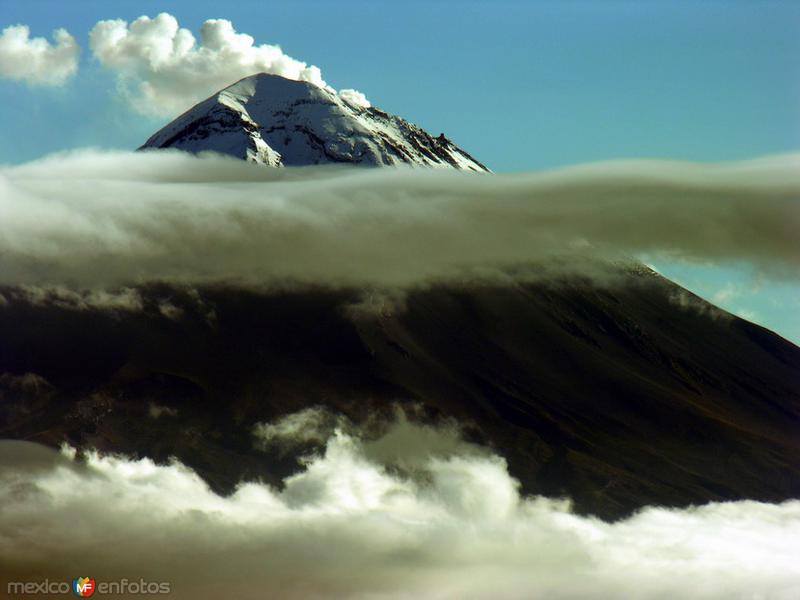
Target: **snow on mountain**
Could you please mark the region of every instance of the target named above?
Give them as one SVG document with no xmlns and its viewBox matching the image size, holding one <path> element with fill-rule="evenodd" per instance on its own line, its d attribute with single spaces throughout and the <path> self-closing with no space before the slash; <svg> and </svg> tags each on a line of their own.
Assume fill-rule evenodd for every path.
<svg viewBox="0 0 800 600">
<path fill-rule="evenodd" d="M 215 94 L 187 111 L 153 135 L 141 148 L 176 148 L 190 152 L 213 151 L 269 166 L 294 166 L 333 163 L 350 163 L 376 166 L 405 164 L 488 172 L 486 167 L 442 135 L 435 137 L 405 120 L 376 108 L 359 105 L 315 85 L 274 75 L 262 73 L 245 78 Z"/>
</svg>

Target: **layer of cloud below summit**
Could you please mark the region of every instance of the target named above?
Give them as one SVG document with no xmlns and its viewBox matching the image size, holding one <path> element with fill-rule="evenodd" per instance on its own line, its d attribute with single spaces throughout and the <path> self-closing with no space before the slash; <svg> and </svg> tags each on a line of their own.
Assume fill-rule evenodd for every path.
<svg viewBox="0 0 800 600">
<path fill-rule="evenodd" d="M 74 284 L 101 287 L 159 279 L 261 283 L 279 281 L 331 284 L 404 285 L 474 269 L 582 253 L 598 258 L 643 255 L 711 262 L 745 261 L 777 277 L 795 278 L 800 270 L 800 249 L 795 238 L 800 226 L 800 157 L 788 156 L 725 165 L 649 162 L 603 164 L 543 174 L 487 176 L 405 169 L 369 170 L 319 168 L 268 169 L 216 156 L 195 157 L 177 152 L 129 153 L 78 152 L 0 170 L 0 284 Z"/>
</svg>

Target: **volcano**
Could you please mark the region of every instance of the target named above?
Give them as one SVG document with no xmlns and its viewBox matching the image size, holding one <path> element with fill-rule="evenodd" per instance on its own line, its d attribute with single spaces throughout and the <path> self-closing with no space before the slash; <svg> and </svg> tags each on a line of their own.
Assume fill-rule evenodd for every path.
<svg viewBox="0 0 800 600">
<path fill-rule="evenodd" d="M 458 418 L 470 439 L 503 455 L 525 493 L 570 497 L 578 510 L 614 520 L 647 505 L 682 506 L 729 499 L 776 501 L 800 496 L 800 377 L 800 349 L 771 332 L 718 309 L 651 271 L 619 267 L 618 278 L 602 283 L 573 276 L 545 283 L 519 278 L 515 284 L 439 285 L 408 291 L 401 303 L 356 289 L 308 289 L 270 292 L 215 286 L 196 287 L 155 284 L 136 287 L 137 311 L 54 293 L 35 297 L 19 287 L 0 290 L 6 302 L 0 306 L 0 436 L 58 446 L 62 443 L 166 461 L 175 457 L 198 472 L 220 494 L 230 493 L 243 480 L 279 481 L 301 466 L 297 459 L 314 449 L 304 446 L 292 452 L 266 452 L 253 445 L 253 426 L 315 405 L 362 423 L 376 414 L 389 415 L 396 405 L 407 406 L 422 420 Z"/>
<path fill-rule="evenodd" d="M 571 498 L 577 511 L 615 520 L 650 505 L 680 507 L 724 500 L 751 499 L 775 502 L 800 497 L 800 349 L 774 333 L 721 310 L 636 262 L 605 262 L 588 275 L 566 269 L 541 278 L 534 263 L 506 269 L 502 277 L 435 280 L 391 290 L 348 284 L 249 285 L 203 281 L 140 281 L 122 288 L 76 290 L 55 286 L 6 285 L 0 288 L 0 437 L 151 458 L 161 463 L 176 458 L 199 474 L 218 494 L 229 494 L 243 481 L 263 480 L 278 486 L 318 449 L 312 442 L 289 451 L 256 447 L 253 428 L 314 406 L 362 425 L 379 416 L 390 419 L 398 406 L 424 423 L 455 418 L 467 439 L 502 456 L 524 493 Z M 373 108 L 357 105 L 314 85 L 262 74 L 243 79 L 194 107 L 151 137 L 142 149 L 174 148 L 194 153 L 213 151 L 269 167 L 338 163 L 360 166 L 405 165 L 474 171 L 489 170 L 443 136 L 434 137 L 406 121 Z M 246 235 L 248 212 L 227 229 Z M 246 202 L 258 203 L 261 190 L 254 188 Z M 270 235 L 267 226 L 250 235 Z"/>
<path fill-rule="evenodd" d="M 300 166 L 335 163 L 368 166 L 410 165 L 487 172 L 487 168 L 441 134 L 436 137 L 403 119 L 376 108 L 355 104 L 328 90 L 307 82 L 287 79 L 277 75 L 262 73 L 242 79 L 193 107 L 153 135 L 140 149 L 174 148 L 194 153 L 211 151 L 270 166 Z"/>
</svg>

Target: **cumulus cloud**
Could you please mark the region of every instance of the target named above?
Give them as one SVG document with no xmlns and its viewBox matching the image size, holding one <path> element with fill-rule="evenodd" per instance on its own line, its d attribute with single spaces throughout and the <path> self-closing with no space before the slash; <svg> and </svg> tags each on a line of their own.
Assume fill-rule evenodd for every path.
<svg viewBox="0 0 800 600">
<path fill-rule="evenodd" d="M 65 29 L 59 28 L 53 32 L 54 45 L 42 37 L 30 38 L 30 28 L 26 25 L 15 25 L 4 28 L 0 36 L 0 77 L 15 80 L 23 81 L 34 85 L 61 86 L 77 72 L 80 49 L 75 40 Z"/>
<path fill-rule="evenodd" d="M 746 261 L 776 277 L 796 278 L 800 261 L 796 233 L 800 228 L 800 158 L 794 156 L 725 165 L 695 165 L 679 163 L 615 163 L 541 174 L 479 175 L 456 172 L 316 168 L 268 169 L 213 155 L 195 157 L 178 152 L 159 151 L 151 153 L 79 153 L 60 155 L 24 165 L 0 168 L 0 283 L 105 286 L 159 279 L 260 283 L 278 281 L 331 284 L 404 285 L 455 274 L 461 270 L 543 259 L 572 252 L 603 259 L 645 253 L 668 259 L 726 262 Z"/>
<path fill-rule="evenodd" d="M 371 104 L 363 93 L 353 89 L 343 89 L 338 92 L 340 97 L 351 104 L 362 107 L 370 107 Z"/>
<path fill-rule="evenodd" d="M 166 12 L 154 18 L 143 16 L 130 23 L 120 19 L 99 21 L 90 32 L 90 49 L 101 64 L 117 72 L 119 88 L 139 112 L 162 116 L 175 116 L 219 90 L 246 76 L 264 72 L 310 83 L 333 91 L 323 79 L 319 68 L 288 56 L 279 46 L 266 44 L 256 45 L 253 37 L 236 31 L 231 22 L 223 19 L 207 20 L 201 27 L 199 45 L 191 31 L 181 27 L 175 17 Z M 364 106 L 370 106 L 363 94 L 354 90 L 343 90 L 342 95 L 349 102 Z"/>
<path fill-rule="evenodd" d="M 502 458 L 489 454 L 431 453 L 425 458 L 413 457 L 423 471 L 410 475 L 388 468 L 379 457 L 371 456 L 362 437 L 334 430 L 321 452 L 307 461 L 302 471 L 284 480 L 281 490 L 257 483 L 242 484 L 231 497 L 215 496 L 195 473 L 179 463 L 158 466 L 150 461 L 89 453 L 83 461 L 68 447 L 60 453 L 26 442 L 0 441 L 0 578 L 6 580 L 71 579 L 81 572 L 106 582 L 123 578 L 170 582 L 173 598 L 217 598 L 220 590 L 244 599 L 269 597 L 410 598 L 694 598 L 795 597 L 800 591 L 800 501 L 774 505 L 746 501 L 707 505 L 683 510 L 649 508 L 624 521 L 609 523 L 572 514 L 567 501 L 522 497 Z"/>
<path fill-rule="evenodd" d="M 275 422 L 265 423 L 257 423 L 254 428 L 253 433 L 257 441 L 257 445 L 264 447 L 275 446 L 288 449 L 311 443 L 320 444 L 325 442 L 331 435 L 337 426 L 342 424 L 341 417 L 334 415 L 324 407 L 314 406 L 295 413 L 291 413 L 282 417 Z"/>
<path fill-rule="evenodd" d="M 292 450 L 322 446 L 338 432 L 360 439 L 360 449 L 366 458 L 382 465 L 412 473 L 425 466 L 432 457 L 470 456 L 486 455 L 486 449 L 463 440 L 463 426 L 452 418 L 444 418 L 432 423 L 426 422 L 423 405 L 394 404 L 390 415 L 372 414 L 364 421 L 357 424 L 323 406 L 313 406 L 294 413 L 287 414 L 272 422 L 256 424 L 253 429 L 257 447 L 265 448 L 276 447 L 280 450 Z"/>
</svg>

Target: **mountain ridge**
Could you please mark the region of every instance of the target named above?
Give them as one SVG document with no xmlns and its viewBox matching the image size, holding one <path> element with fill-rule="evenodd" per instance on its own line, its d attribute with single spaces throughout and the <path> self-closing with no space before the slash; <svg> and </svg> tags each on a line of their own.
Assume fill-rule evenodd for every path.
<svg viewBox="0 0 800 600">
<path fill-rule="evenodd" d="M 194 153 L 214 151 L 268 166 L 299 166 L 334 163 L 380 166 L 407 165 L 486 172 L 490 170 L 443 135 L 436 137 L 404 119 L 372 106 L 361 106 L 313 84 L 264 73 L 260 73 L 242 79 L 195 105 L 151 136 L 139 149 L 174 148 Z"/>
</svg>

